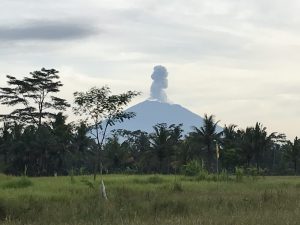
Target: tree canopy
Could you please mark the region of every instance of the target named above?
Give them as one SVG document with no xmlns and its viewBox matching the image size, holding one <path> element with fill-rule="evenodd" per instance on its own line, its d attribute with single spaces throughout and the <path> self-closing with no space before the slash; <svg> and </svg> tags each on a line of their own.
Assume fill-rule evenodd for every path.
<svg viewBox="0 0 300 225">
<path fill-rule="evenodd" d="M 64 85 L 59 80 L 58 71 L 54 69 L 48 69 L 42 68 L 41 70 L 32 72 L 27 76 L 22 79 L 18 79 L 13 76 L 7 75 L 7 82 L 9 87 L 0 87 L 0 101 L 2 105 L 13 106 L 14 110 L 8 114 L 0 115 L 2 119 L 10 121 L 17 121 L 22 123 L 33 124 L 40 127 L 43 121 L 47 119 L 53 119 L 55 116 L 55 112 L 59 111 L 63 111 L 70 106 L 65 99 L 54 96 L 55 93 L 59 92 L 59 88 Z"/>
<path fill-rule="evenodd" d="M 128 91 L 124 93 L 117 95 L 112 95 L 109 86 L 104 86 L 100 88 L 93 87 L 86 92 L 75 92 L 74 94 L 75 102 L 74 100 L 75 106 L 73 109 L 76 114 L 84 117 L 84 121 L 88 125 L 90 133 L 94 136 L 97 143 L 98 150 L 97 155 L 95 162 L 94 175 L 94 179 L 96 179 L 96 172 L 99 168 L 102 174 L 102 168 L 101 164 L 100 151 L 101 151 L 108 127 L 113 125 L 118 122 L 122 122 L 126 119 L 134 118 L 135 114 L 134 112 L 130 112 L 124 111 L 124 107 L 136 96 L 139 95 L 139 92 L 133 91 Z"/>
<path fill-rule="evenodd" d="M 258 122 L 251 126 L 241 128 L 236 125 L 225 125 L 220 133 L 219 123 L 214 116 L 205 114 L 203 124 L 196 124 L 192 131 L 183 136 L 182 124 L 153 124 L 153 129 L 150 133 L 140 130 L 135 131 L 117 130 L 108 133 L 109 127 L 115 124 L 134 117 L 136 112 L 126 112 L 125 107 L 140 93 L 135 91 L 129 91 L 119 94 L 113 94 L 108 86 L 94 87 L 84 92 L 79 91 L 74 93 L 74 100 L 73 109 L 77 120 L 69 122 L 64 111 L 70 105 L 62 98 L 57 97 L 63 84 L 59 80 L 58 72 L 54 69 L 43 69 L 36 71 L 20 80 L 13 76 L 7 76 L 8 82 L 7 87 L 0 87 L 0 103 L 14 108 L 11 113 L 1 115 L 0 138 L 0 172 L 17 175 L 26 174 L 32 176 L 41 176 L 75 174 L 96 174 L 103 171 L 109 172 L 146 173 L 178 173 L 183 171 L 190 165 L 211 173 L 224 170 L 235 173 L 236 168 L 262 170 L 269 174 L 299 174 L 300 142 L 297 137 L 292 141 L 287 141 L 285 135 L 275 132 L 269 132 L 263 124 Z"/>
</svg>

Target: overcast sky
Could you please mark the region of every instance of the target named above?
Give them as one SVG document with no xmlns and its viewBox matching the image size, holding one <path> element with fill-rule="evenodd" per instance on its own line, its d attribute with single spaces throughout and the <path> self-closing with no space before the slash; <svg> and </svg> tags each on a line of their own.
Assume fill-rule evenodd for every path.
<svg viewBox="0 0 300 225">
<path fill-rule="evenodd" d="M 71 102 L 73 91 L 83 91 L 93 86 L 109 85 L 116 93 L 131 90 L 143 91 L 143 95 L 136 99 L 134 104 L 149 97 L 151 81 L 151 74 L 154 66 L 160 64 L 165 66 L 169 73 L 169 86 L 167 90 L 168 98 L 200 115 L 206 113 L 216 115 L 221 125 L 233 123 L 243 128 L 254 125 L 256 121 L 263 123 L 271 131 L 285 132 L 290 139 L 300 134 L 300 0 L 129 0 L 67 0 L 61 1 L 39 0 L 0 0 L 0 86 L 6 86 L 5 74 L 11 74 L 20 78 L 35 70 L 45 67 L 58 69 L 64 86 L 61 94 Z M 7 109 L 0 106 L 1 113 Z"/>
</svg>

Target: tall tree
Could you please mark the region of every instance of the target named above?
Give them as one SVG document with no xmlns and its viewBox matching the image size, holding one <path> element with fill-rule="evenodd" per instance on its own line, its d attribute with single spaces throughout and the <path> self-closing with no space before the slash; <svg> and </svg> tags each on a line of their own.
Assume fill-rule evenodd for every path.
<svg viewBox="0 0 300 225">
<path fill-rule="evenodd" d="M 126 160 L 128 157 L 128 155 L 126 151 L 128 149 L 122 147 L 119 141 L 118 135 L 116 134 L 115 134 L 111 137 L 107 138 L 106 144 L 103 147 L 105 151 L 105 156 L 107 160 L 107 168 L 112 171 L 118 172 L 125 168 L 124 167 Z"/>
<path fill-rule="evenodd" d="M 51 129 L 53 137 L 55 141 L 55 148 L 53 152 L 53 156 L 52 156 L 55 162 L 55 166 L 57 170 L 56 172 L 59 174 L 66 174 L 67 170 L 66 172 L 67 167 L 64 165 L 66 160 L 66 155 L 71 151 L 71 147 L 74 147 L 70 144 L 73 140 L 72 128 L 71 124 L 66 124 L 66 116 L 65 116 L 60 112 L 55 116 L 55 120 L 51 123 Z"/>
<path fill-rule="evenodd" d="M 91 133 L 94 137 L 98 147 L 96 161 L 95 159 L 94 174 L 94 179 L 96 179 L 96 174 L 99 169 L 101 170 L 101 159 L 100 155 L 106 135 L 108 127 L 113 125 L 118 122 L 122 122 L 126 119 L 129 119 L 135 116 L 135 112 L 128 112 L 124 111 L 124 107 L 136 96 L 141 93 L 134 91 L 128 91 L 124 93 L 117 95 L 112 95 L 109 87 L 105 86 L 104 87 L 98 88 L 94 87 L 86 92 L 74 92 L 75 101 L 75 105 L 74 110 L 75 114 L 80 115 L 84 117 L 84 121 L 88 124 L 89 129 Z"/>
<path fill-rule="evenodd" d="M 247 161 L 248 167 L 251 159 L 253 156 L 256 166 L 258 170 L 262 163 L 263 154 L 264 155 L 267 151 L 271 150 L 274 145 L 279 142 L 284 142 L 285 140 L 285 135 L 276 133 L 277 132 L 273 132 L 269 134 L 267 132 L 267 128 L 265 127 L 261 124 L 257 122 L 255 126 L 253 127 L 248 127 L 244 133 L 243 138 L 242 145 L 243 151 L 244 149 L 247 154 Z"/>
<path fill-rule="evenodd" d="M 56 115 L 55 111 L 57 110 L 61 111 L 66 109 L 69 105 L 66 100 L 55 96 L 54 94 L 58 92 L 62 84 L 59 80 L 58 71 L 54 69 L 47 69 L 43 68 L 39 71 L 30 72 L 30 76 L 19 79 L 13 76 L 7 75 L 8 80 L 7 82 L 9 87 L 0 87 L 0 100 L 1 104 L 9 106 L 14 106 L 14 110 L 8 114 L 0 116 L 6 120 L 20 121 L 24 123 L 33 124 L 40 127 L 44 119 L 52 118 Z"/>
<path fill-rule="evenodd" d="M 69 158 L 68 162 L 72 168 L 77 168 L 81 170 L 81 172 L 88 172 L 86 171 L 92 172 L 93 170 L 93 159 L 95 156 L 95 146 L 96 144 L 93 139 L 89 136 L 86 134 L 89 132 L 89 128 L 87 126 L 84 122 L 82 122 L 74 126 L 74 128 L 72 142 L 72 147 Z"/>
<path fill-rule="evenodd" d="M 172 161 L 175 161 L 174 157 L 175 155 L 175 146 L 179 143 L 182 136 L 182 124 L 177 125 L 173 124 L 169 126 L 165 123 L 161 123 L 154 126 L 154 131 L 151 135 L 150 133 L 150 138 L 152 149 L 153 149 L 158 160 L 158 168 L 159 172 L 169 173 L 170 172 L 170 168 Z"/>
<path fill-rule="evenodd" d="M 201 142 L 205 145 L 207 158 L 207 170 L 211 172 L 215 171 L 214 170 L 213 168 L 214 150 L 214 142 L 219 140 L 222 133 L 217 131 L 217 128 L 219 121 L 215 122 L 214 114 L 209 116 L 206 113 L 204 116 L 204 122 L 203 126 L 199 128 L 195 127 L 192 127 L 194 131 L 190 134 L 196 141 L 200 141 Z"/>
<path fill-rule="evenodd" d="M 293 142 L 289 141 L 287 143 L 284 147 L 286 157 L 290 160 L 292 161 L 294 169 L 295 175 L 297 172 L 297 167 L 300 156 L 300 141 L 297 136 L 294 140 Z"/>
<path fill-rule="evenodd" d="M 232 125 L 225 125 L 223 130 L 223 134 L 221 140 L 222 150 L 220 153 L 220 160 L 222 164 L 222 167 L 228 169 L 226 170 L 233 171 L 240 163 L 241 165 L 240 154 L 240 145 L 239 147 L 240 139 L 240 134 L 241 133 L 236 130 L 236 125 L 230 124 Z"/>
<path fill-rule="evenodd" d="M 164 160 L 167 156 L 168 143 L 169 139 L 170 138 L 168 129 L 167 124 L 163 123 L 162 124 L 158 124 L 153 127 L 154 129 L 154 133 L 151 134 L 150 137 L 152 148 L 153 149 L 158 160 L 158 171 L 161 172 L 163 171 L 163 164 Z"/>
<path fill-rule="evenodd" d="M 132 131 L 121 129 L 115 131 L 115 135 L 116 134 L 120 135 L 123 140 L 122 146 L 128 146 L 126 147 L 130 149 L 130 154 L 132 157 L 133 162 L 134 160 L 134 169 L 138 169 L 140 171 L 145 171 L 149 172 L 151 169 L 151 152 L 149 136 L 147 132 L 144 132 L 140 130 Z"/>
</svg>

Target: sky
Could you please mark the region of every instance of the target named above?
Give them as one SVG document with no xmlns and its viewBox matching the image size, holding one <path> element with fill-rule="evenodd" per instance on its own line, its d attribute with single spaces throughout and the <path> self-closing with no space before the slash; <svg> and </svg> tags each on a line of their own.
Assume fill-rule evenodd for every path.
<svg viewBox="0 0 300 225">
<path fill-rule="evenodd" d="M 131 105 L 147 99 L 150 94 L 151 76 L 154 65 L 164 65 L 168 71 L 168 88 L 166 92 L 171 101 L 181 105 L 200 115 L 206 114 L 214 114 L 221 125 L 236 123 L 239 127 L 254 126 L 257 121 L 267 127 L 269 132 L 283 132 L 291 139 L 300 134 L 300 24 L 300 1 L 296 0 L 132 0 L 67 0 L 61 1 L 39 0 L 0 0 L 0 86 L 6 86 L 6 74 L 22 78 L 32 71 L 47 68 L 54 68 L 60 71 L 60 75 L 63 85 L 60 96 L 65 98 L 72 104 L 74 91 L 87 91 L 92 86 L 109 85 L 115 94 L 130 90 L 142 91 L 142 95 L 135 99 Z M 0 106 L 0 113 L 7 112 L 7 108 Z"/>
</svg>

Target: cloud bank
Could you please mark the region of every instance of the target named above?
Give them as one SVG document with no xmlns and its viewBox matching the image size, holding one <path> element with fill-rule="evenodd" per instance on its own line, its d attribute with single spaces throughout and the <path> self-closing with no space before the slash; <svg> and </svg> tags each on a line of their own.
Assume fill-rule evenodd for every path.
<svg viewBox="0 0 300 225">
<path fill-rule="evenodd" d="M 26 24 L 10 26 L 0 26 L 0 40 L 5 41 L 19 41 L 36 40 L 49 41 L 70 40 L 84 38 L 93 35 L 97 34 L 97 31 L 91 26 L 83 24 L 69 22 L 53 21 L 37 21 L 39 22 L 26 23 Z"/>
</svg>

